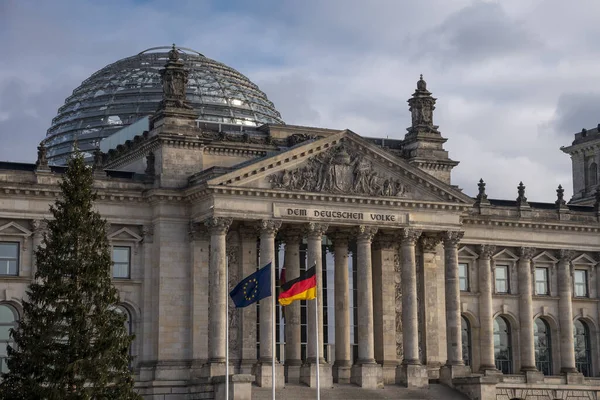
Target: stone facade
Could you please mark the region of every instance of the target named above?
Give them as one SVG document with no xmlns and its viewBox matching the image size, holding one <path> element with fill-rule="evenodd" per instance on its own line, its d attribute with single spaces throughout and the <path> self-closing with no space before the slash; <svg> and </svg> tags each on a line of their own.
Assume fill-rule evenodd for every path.
<svg viewBox="0 0 600 400">
<path fill-rule="evenodd" d="M 433 125 L 434 100 L 421 79 L 410 103 L 414 121 L 404 141 L 381 141 L 361 137 L 353 132 L 283 125 L 265 126 L 250 132 L 226 133 L 197 127 L 183 100 L 166 102 L 153 118 L 150 131 L 96 161 L 97 208 L 110 223 L 108 235 L 113 246 L 130 249 L 129 275 L 114 280 L 136 336 L 132 350 L 137 386 L 143 395 L 206 398 L 223 396 L 224 375 L 228 369 L 236 398 L 246 398 L 250 379 L 261 387 L 299 381 L 313 387 L 318 364 L 322 386 L 348 382 L 370 389 L 395 384 L 424 389 L 433 378 L 478 399 L 552 398 L 596 398 L 600 388 L 599 223 L 597 207 L 566 205 L 560 196 L 556 203 L 527 203 L 524 184 L 519 185 L 517 201 L 487 199 L 483 180 L 474 199 L 452 186 L 449 173 L 457 163 L 449 159 L 437 126 Z M 35 271 L 34 248 L 40 245 L 49 204 L 56 198 L 63 168 L 47 165 L 42 147 L 37 165 L 0 163 L 0 242 L 17 244 L 17 273 L 0 275 L 0 304 L 21 312 L 21 302 Z M 262 300 L 258 307 L 233 308 L 227 294 L 238 281 L 268 262 L 276 262 L 280 253 L 289 279 L 299 276 L 300 264 L 317 266 L 319 310 L 310 305 L 306 313 L 306 338 L 301 333 L 301 311 L 299 303 L 286 309 L 284 344 L 273 354 L 272 298 Z M 325 292 L 324 252 L 334 255 L 333 278 Z M 326 342 L 324 336 L 324 315 L 335 314 Z M 353 298 L 351 311 L 349 273 L 353 273 Z M 543 345 L 548 359 L 535 358 Z M 335 300 L 324 305 L 333 287 Z M 498 349 L 500 339 L 506 337 L 506 348 Z M 539 326 L 548 327 L 543 342 Z M 231 364 L 225 365 L 227 348 Z M 180 86 L 166 86 L 166 93 Z M 501 317 L 505 331 L 497 323 Z"/>
</svg>

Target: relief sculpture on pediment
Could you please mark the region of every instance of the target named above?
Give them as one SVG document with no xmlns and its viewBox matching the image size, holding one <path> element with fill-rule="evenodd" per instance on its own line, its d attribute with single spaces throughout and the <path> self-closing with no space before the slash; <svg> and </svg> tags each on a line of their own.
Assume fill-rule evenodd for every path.
<svg viewBox="0 0 600 400">
<path fill-rule="evenodd" d="M 311 158 L 306 165 L 292 170 L 284 170 L 269 176 L 269 180 L 274 188 L 296 191 L 317 192 L 395 197 L 406 197 L 409 189 L 398 179 L 382 174 L 374 169 L 372 162 L 366 159 L 357 151 L 342 145 L 330 151 L 323 152 Z"/>
</svg>

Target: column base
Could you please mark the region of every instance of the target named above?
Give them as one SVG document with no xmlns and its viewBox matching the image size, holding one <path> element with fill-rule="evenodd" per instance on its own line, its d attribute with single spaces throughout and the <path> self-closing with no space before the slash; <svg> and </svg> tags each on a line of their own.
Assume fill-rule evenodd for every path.
<svg viewBox="0 0 600 400">
<path fill-rule="evenodd" d="M 450 387 L 454 387 L 452 382 L 454 378 L 459 378 L 468 377 L 472 375 L 470 367 L 465 365 L 444 365 L 440 370 L 440 382 Z"/>
<path fill-rule="evenodd" d="M 247 374 L 254 375 L 254 369 L 256 364 L 256 360 L 252 360 L 246 359 L 247 360 L 242 360 L 239 365 L 239 370 L 240 374 Z"/>
<path fill-rule="evenodd" d="M 333 366 L 333 383 L 350 383 L 351 375 L 351 361 L 347 360 L 341 361 L 336 360 Z"/>
<path fill-rule="evenodd" d="M 526 383 L 543 383 L 544 381 L 544 375 L 534 367 L 533 369 L 529 368 L 522 368 L 521 372 L 525 375 L 526 379 Z"/>
<path fill-rule="evenodd" d="M 315 361 L 310 363 L 306 363 L 301 366 L 300 373 L 300 382 L 312 388 L 316 387 L 316 365 Z M 333 388 L 332 372 L 332 368 L 330 364 L 321 362 L 319 365 L 320 388 Z"/>
<path fill-rule="evenodd" d="M 382 365 L 382 367 L 383 381 L 384 385 L 394 385 L 396 382 L 396 369 L 398 365 L 398 363 L 393 361 L 384 361 Z"/>
<path fill-rule="evenodd" d="M 425 364 L 427 371 L 429 380 L 433 380 L 436 381 L 440 379 L 440 370 L 443 365 L 441 362 L 435 361 L 437 362 L 430 362 Z"/>
<path fill-rule="evenodd" d="M 351 367 L 351 383 L 367 389 L 383 389 L 383 374 L 381 365 L 374 362 L 372 363 L 356 364 Z"/>
<path fill-rule="evenodd" d="M 400 364 L 396 369 L 396 382 L 399 384 L 411 389 L 424 388 L 428 388 L 429 384 L 429 380 L 427 371 L 426 367 L 420 364 Z"/>
<path fill-rule="evenodd" d="M 215 394 L 215 400 L 251 400 L 252 396 L 252 383 L 254 379 L 253 375 L 242 374 L 238 375 L 229 375 L 229 399 L 226 398 L 225 376 L 218 376 L 210 379 L 214 386 Z"/>
<path fill-rule="evenodd" d="M 201 377 L 211 378 L 219 376 L 226 376 L 226 369 L 225 362 L 218 362 L 210 361 L 202 366 Z"/>
<path fill-rule="evenodd" d="M 479 373 L 485 376 L 491 376 L 504 375 L 501 371 L 497 369 L 495 365 L 482 365 L 480 368 Z"/>
<path fill-rule="evenodd" d="M 579 371 L 575 370 L 577 369 L 571 370 L 570 369 L 565 371 L 561 371 L 565 376 L 567 385 L 577 385 L 584 384 L 584 376 Z"/>
<path fill-rule="evenodd" d="M 262 387 L 271 387 L 273 381 L 272 370 L 272 366 L 271 362 L 260 362 L 255 365 L 255 382 L 257 386 Z M 275 367 L 275 378 L 274 382 L 276 388 L 282 388 L 285 386 L 285 382 L 284 367 L 280 363 L 276 362 Z"/>
<path fill-rule="evenodd" d="M 286 360 L 284 365 L 285 381 L 287 383 L 300 383 L 300 378 L 301 360 Z"/>
</svg>

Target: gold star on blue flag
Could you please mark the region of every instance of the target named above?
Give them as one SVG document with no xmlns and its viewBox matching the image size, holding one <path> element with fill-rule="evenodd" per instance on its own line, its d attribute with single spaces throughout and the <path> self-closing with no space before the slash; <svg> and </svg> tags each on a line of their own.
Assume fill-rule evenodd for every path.
<svg viewBox="0 0 600 400">
<path fill-rule="evenodd" d="M 271 263 L 268 263 L 267 265 L 247 277 L 238 283 L 234 289 L 229 293 L 237 308 L 245 307 L 271 295 Z"/>
</svg>

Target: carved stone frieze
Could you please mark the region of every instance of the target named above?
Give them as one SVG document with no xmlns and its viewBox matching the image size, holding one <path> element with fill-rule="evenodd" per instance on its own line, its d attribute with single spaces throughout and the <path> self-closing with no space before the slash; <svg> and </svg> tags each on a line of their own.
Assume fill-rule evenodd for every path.
<svg viewBox="0 0 600 400">
<path fill-rule="evenodd" d="M 233 219 L 229 217 L 214 217 L 214 216 L 206 219 L 204 223 L 207 228 L 211 234 L 226 234 L 228 231 L 230 226 L 233 221 Z"/>
<path fill-rule="evenodd" d="M 480 257 L 480 259 L 491 259 L 496 250 L 496 246 L 494 245 L 480 245 L 479 247 L 478 245 L 478 250 Z"/>
<path fill-rule="evenodd" d="M 368 160 L 357 150 L 343 144 L 330 150 L 321 153 L 309 159 L 307 164 L 296 169 L 280 171 L 269 176 L 270 182 L 274 188 L 297 191 L 335 193 L 395 197 L 405 197 L 410 190 L 402 181 L 387 174 L 382 175 L 374 169 L 372 162 Z"/>
<path fill-rule="evenodd" d="M 256 228 L 260 234 L 267 234 L 272 236 L 276 235 L 282 224 L 282 221 L 278 220 L 270 220 L 264 219 L 256 222 Z"/>
<path fill-rule="evenodd" d="M 443 238 L 444 246 L 447 247 L 456 247 L 464 235 L 464 231 L 445 231 L 443 234 Z"/>
<path fill-rule="evenodd" d="M 435 253 L 437 247 L 440 242 L 441 242 L 442 238 L 437 234 L 427 234 L 421 236 L 420 241 L 423 252 L 431 253 Z"/>
<path fill-rule="evenodd" d="M 311 222 L 305 225 L 305 232 L 308 237 L 315 238 L 319 238 L 328 230 L 329 226 L 328 224 L 316 223 Z"/>
<path fill-rule="evenodd" d="M 420 236 L 421 236 L 422 232 L 421 230 L 410 228 L 404 228 L 406 229 L 401 229 L 399 233 L 399 237 L 402 244 L 408 244 L 415 245 Z"/>
<path fill-rule="evenodd" d="M 378 230 L 378 228 L 373 226 L 364 225 L 360 225 L 360 226 L 355 227 L 354 232 L 358 241 L 366 241 L 371 242 L 373 239 Z"/>
</svg>

